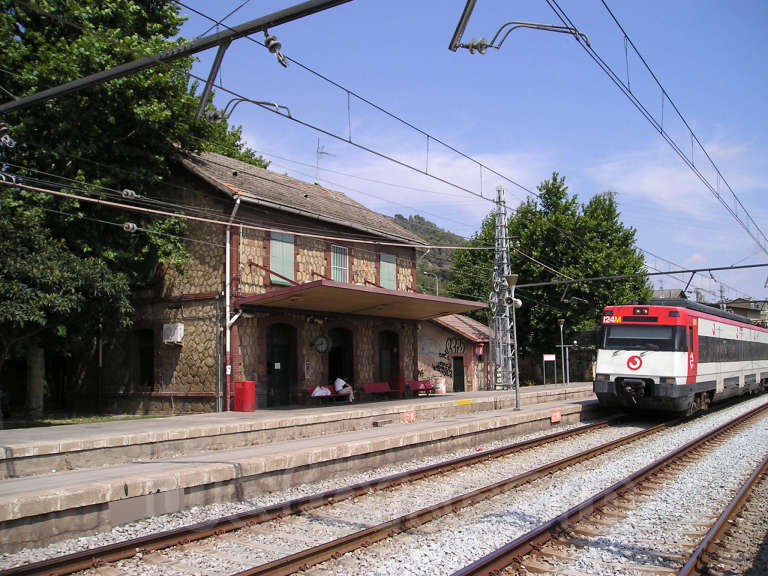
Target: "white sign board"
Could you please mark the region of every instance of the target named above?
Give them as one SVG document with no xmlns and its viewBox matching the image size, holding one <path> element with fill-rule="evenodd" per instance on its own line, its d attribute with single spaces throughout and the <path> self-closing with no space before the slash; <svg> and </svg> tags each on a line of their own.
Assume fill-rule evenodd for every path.
<svg viewBox="0 0 768 576">
<path fill-rule="evenodd" d="M 543 354 L 543 361 L 556 361 L 556 355 L 554 354 Z"/>
</svg>

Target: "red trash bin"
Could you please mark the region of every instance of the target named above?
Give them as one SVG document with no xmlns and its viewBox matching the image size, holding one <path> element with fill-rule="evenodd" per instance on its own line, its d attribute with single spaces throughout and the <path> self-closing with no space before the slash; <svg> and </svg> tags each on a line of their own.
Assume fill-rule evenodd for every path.
<svg viewBox="0 0 768 576">
<path fill-rule="evenodd" d="M 255 403 L 255 381 L 236 381 L 234 384 L 234 411 L 254 411 Z"/>
</svg>

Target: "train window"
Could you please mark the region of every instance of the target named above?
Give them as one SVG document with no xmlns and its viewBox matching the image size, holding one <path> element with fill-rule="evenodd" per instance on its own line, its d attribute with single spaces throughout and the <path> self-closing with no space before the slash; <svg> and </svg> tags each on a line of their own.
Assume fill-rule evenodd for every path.
<svg viewBox="0 0 768 576">
<path fill-rule="evenodd" d="M 604 326 L 601 340 L 603 349 L 616 350 L 628 349 L 635 350 L 682 351 L 687 351 L 685 328 L 681 326 L 637 325 L 625 325 L 608 325 Z"/>
</svg>

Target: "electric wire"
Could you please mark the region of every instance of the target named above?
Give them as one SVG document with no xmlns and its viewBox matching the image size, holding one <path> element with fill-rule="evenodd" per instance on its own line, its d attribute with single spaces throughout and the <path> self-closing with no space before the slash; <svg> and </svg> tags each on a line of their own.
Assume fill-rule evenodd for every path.
<svg viewBox="0 0 768 576">
<path fill-rule="evenodd" d="M 223 25 L 223 22 L 233 15 L 251 1 L 249 0 L 244 0 L 242 3 L 232 10 L 219 21 L 217 21 L 205 31 L 201 34 L 196 37 L 197 38 L 203 37 L 213 30 L 215 28 L 217 28 L 221 25 Z"/>
<path fill-rule="evenodd" d="M 188 210 L 184 213 L 194 213 L 212 216 L 220 216 L 220 213 L 213 210 L 200 209 L 195 206 L 185 206 L 180 204 L 146 199 L 146 205 L 166 206 L 170 208 Z M 550 265 L 546 264 L 543 259 L 534 258 L 513 245 L 509 245 L 511 249 L 525 258 L 550 271 L 568 279 L 572 278 L 559 272 L 554 268 L 554 264 Z M 68 184 L 83 185 L 81 181 L 76 180 L 33 169 L 33 171 L 63 180 Z M 102 194 L 118 198 L 122 197 L 121 191 L 100 186 L 96 186 Z M 317 228 L 306 226 L 293 227 L 283 226 L 292 232 L 296 231 L 300 232 L 314 229 L 325 230 L 325 228 Z M 61 182 L 53 182 L 27 177 L 27 180 L 43 185 L 50 184 L 60 186 Z M 681 267 L 677 264 L 649 252 L 649 254 L 670 264 Z M 243 219 L 237 219 L 234 224 L 246 224 L 250 221 Z M 685 280 L 673 276 L 674 272 L 667 273 L 674 279 L 684 284 Z M 492 265 L 482 265 L 489 274 L 493 271 Z M 717 295 L 713 292 L 696 286 L 696 288 L 705 292 Z M 646 263 L 646 266 L 659 272 L 663 271 Z M 22 168 L 16 164 L 6 162 L 7 165 Z M 146 197 L 141 197 L 135 201 L 139 202 Z M 436 245 L 431 248 L 438 248 Z M 490 250 L 491 246 L 486 248 Z"/>
<path fill-rule="evenodd" d="M 305 127 L 352 146 L 370 154 L 412 171 L 423 175 L 454 188 L 468 193 L 489 202 L 494 201 L 468 188 L 395 158 L 375 149 L 361 144 L 325 129 L 291 115 L 283 113 L 268 106 L 265 110 Z M 76 28 L 84 33 L 93 35 L 103 40 L 111 43 L 121 48 L 126 49 L 120 42 L 96 33 L 70 20 L 43 10 L 27 2 L 17 1 L 42 15 L 58 20 L 63 23 Z M 185 75 L 190 78 L 207 84 L 208 80 L 197 75 L 188 70 L 154 58 L 158 63 Z M 212 82 L 212 86 L 237 98 L 241 98 L 246 101 L 252 101 L 252 99 L 222 85 Z M 262 45 L 249 36 L 243 36 L 258 44 Z M 147 58 L 153 58 L 151 55 L 142 54 L 141 56 Z M 509 181 L 515 182 L 505 177 L 499 176 Z M 213 18 L 206 16 L 205 17 L 215 22 Z M 136 54 L 134 50 L 128 49 L 132 53 Z M 470 158 L 473 162 L 478 163 L 477 161 Z M 228 29 L 232 29 L 225 25 Z"/>
<path fill-rule="evenodd" d="M 537 195 L 533 191 L 523 185 L 487 166 L 463 152 L 435 137 L 411 123 L 355 92 L 295 59 L 285 55 L 285 59 L 313 75 L 334 86 L 347 94 L 352 96 L 424 136 L 429 140 L 433 141 L 473 163 L 477 166 L 497 176 L 529 194 Z M 214 18 L 193 8 L 180 0 L 172 0 L 177 4 L 206 19 L 216 22 Z M 258 45 L 264 47 L 263 43 L 249 35 L 243 37 Z M 490 199 L 476 193 L 471 192 L 486 200 Z M 231 27 L 223 25 L 231 31 Z M 341 138 L 342 142 L 348 140 Z"/>
<path fill-rule="evenodd" d="M 232 227 L 233 225 L 248 229 L 266 232 L 292 233 L 297 236 L 326 240 L 351 241 L 345 237 L 299 232 L 290 232 L 281 227 L 269 226 L 259 226 L 251 224 L 232 224 L 227 221 L 176 213 L 164 210 L 160 210 L 120 203 L 102 199 L 78 195 L 65 192 L 32 186 L 18 182 L 9 182 L 0 180 L 0 185 L 24 189 L 92 203 L 100 205 L 157 215 L 161 216 L 174 217 L 206 223 Z M 455 246 L 432 246 L 374 240 L 354 239 L 353 243 L 393 247 L 418 248 L 434 248 L 464 250 L 493 250 L 493 247 Z"/>
<path fill-rule="evenodd" d="M 354 142 L 350 139 L 346 139 L 338 135 L 289 115 L 282 114 L 279 110 L 266 109 L 280 116 L 291 120 L 299 124 L 356 147 L 371 154 L 388 160 L 394 163 L 453 187 L 462 190 L 489 202 L 494 201 L 478 193 L 413 166 L 370 148 Z M 26 2 L 20 2 L 39 13 L 74 27 L 84 33 L 92 34 L 118 46 L 122 47 L 120 43 L 110 38 L 106 38 L 71 21 L 58 15 L 52 14 Z M 538 197 L 536 193 L 520 185 L 516 182 L 492 170 L 455 149 L 446 145 L 451 150 L 471 160 L 477 164 L 531 194 Z M 423 134 L 444 145 L 444 143 L 412 125 L 361 97 L 362 100 Z M 192 78 L 202 81 L 207 81 L 186 70 L 158 60 L 158 63 L 174 69 Z M 218 84 L 212 83 L 212 85 L 236 97 L 248 99 L 236 92 Z M 325 80 L 358 97 L 359 96 L 327 78 L 307 68 L 307 70 L 317 75 Z M 263 45 L 249 36 L 244 36 L 257 44 Z M 203 16 L 215 22 L 214 18 L 204 15 Z M 300 62 L 295 63 L 303 68 L 306 68 Z"/>
<path fill-rule="evenodd" d="M 287 57 L 290 61 L 339 88 L 415 130 L 460 155 L 470 160 L 483 168 L 518 187 L 530 194 L 540 198 L 538 194 L 488 167 L 425 132 L 348 89 L 307 67 L 297 61 Z M 361 145 L 318 127 L 293 117 L 282 114 L 278 111 L 268 110 L 304 126 L 357 147 L 373 155 L 380 157 L 446 184 L 488 201 L 492 200 L 480 194 L 454 183 L 441 178 L 403 162 L 397 160 L 373 149 Z M 42 14 L 54 18 L 79 29 L 85 33 L 92 33 L 98 36 L 94 31 L 87 30 L 79 25 L 61 17 L 44 11 L 26 2 L 20 2 Z M 173 68 L 190 77 L 201 81 L 205 80 L 186 70 L 171 65 L 165 62 L 158 62 L 168 67 Z M 236 97 L 245 98 L 245 97 L 219 84 L 214 84 L 214 86 Z M 216 20 L 191 8 L 182 2 L 174 0 L 180 5 L 214 22 Z M 253 42 L 263 46 L 263 44 L 249 36 L 244 36 Z M 119 46 L 123 45 L 106 37 L 106 40 Z M 639 102 L 634 103 L 641 111 L 645 110 Z M 557 10 L 552 5 L 553 0 L 546 0 L 557 14 Z M 614 79 L 621 88 L 623 85 L 620 80 Z M 654 120 L 646 114 L 649 121 Z M 558 14 L 562 21 L 564 18 Z M 596 59 L 597 63 L 601 60 Z M 605 70 L 607 74 L 609 69 Z"/>
<path fill-rule="evenodd" d="M 666 131 L 663 126 L 632 92 L 616 73 L 591 46 L 582 41 L 581 37 L 573 36 L 579 44 L 603 71 L 625 95 L 637 109 L 668 143 L 683 161 L 755 242 L 768 254 L 768 250 L 731 206 L 726 203 L 719 192 L 693 163 L 693 158 L 689 159 L 686 154 L 675 141 Z M 722 175 L 690 127 L 650 68 L 635 47 L 631 40 L 608 7 L 604 0 L 601 0 L 611 16 L 619 27 L 627 40 L 652 76 L 662 92 L 662 97 L 669 101 L 695 141 L 703 152 L 718 175 L 718 185 L 721 179 L 755 228 L 759 233 L 768 245 L 768 239 L 753 219 Z M 575 27 L 573 22 L 560 6 L 556 0 L 546 0 L 550 7 L 564 25 Z"/>
</svg>

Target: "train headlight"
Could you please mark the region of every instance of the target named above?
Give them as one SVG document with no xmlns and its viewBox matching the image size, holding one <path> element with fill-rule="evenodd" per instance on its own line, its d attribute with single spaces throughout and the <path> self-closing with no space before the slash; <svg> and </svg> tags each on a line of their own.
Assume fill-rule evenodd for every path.
<svg viewBox="0 0 768 576">
<path fill-rule="evenodd" d="M 661 384 L 676 384 L 676 378 L 674 377 L 660 377 L 660 380 L 659 380 Z"/>
<path fill-rule="evenodd" d="M 607 374 L 596 374 L 595 379 L 598 380 L 610 380 L 610 376 Z"/>
</svg>

